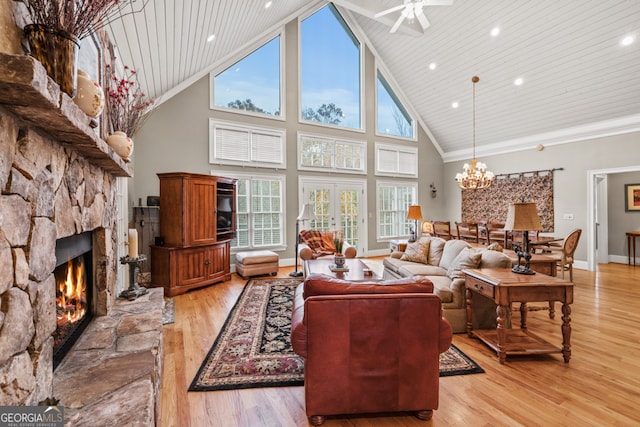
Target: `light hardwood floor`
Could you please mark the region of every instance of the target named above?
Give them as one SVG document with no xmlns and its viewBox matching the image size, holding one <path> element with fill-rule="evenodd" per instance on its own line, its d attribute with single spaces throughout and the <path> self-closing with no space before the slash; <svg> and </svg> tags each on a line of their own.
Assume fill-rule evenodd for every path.
<svg viewBox="0 0 640 427">
<path fill-rule="evenodd" d="M 487 373 L 440 378 L 440 405 L 429 422 L 420 421 L 409 414 L 386 416 L 351 416 L 329 417 L 325 426 L 639 426 L 640 424 L 640 268 L 619 264 L 600 265 L 597 273 L 574 269 L 575 300 L 572 306 L 572 358 L 569 364 L 563 363 L 561 355 L 510 357 L 505 365 L 500 365 L 494 352 L 482 343 L 463 334 L 454 334 L 453 343 L 483 367 Z M 234 274 L 232 280 L 175 297 L 175 323 L 164 327 L 164 363 L 162 381 L 160 426 L 308 426 L 304 406 L 304 387 L 269 388 L 206 392 L 187 392 L 188 387 L 246 282 Z M 546 311 L 531 312 L 528 317 L 529 329 L 555 344 L 561 344 L 561 314 L 558 309 L 556 319 L 550 320 Z M 292 268 L 280 268 L 279 277 L 287 277 Z"/>
</svg>

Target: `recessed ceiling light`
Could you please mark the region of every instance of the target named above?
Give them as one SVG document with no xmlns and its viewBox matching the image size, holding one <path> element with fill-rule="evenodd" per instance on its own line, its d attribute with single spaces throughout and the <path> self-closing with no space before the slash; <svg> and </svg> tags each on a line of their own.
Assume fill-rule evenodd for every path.
<svg viewBox="0 0 640 427">
<path fill-rule="evenodd" d="M 459 107 L 459 102 L 456 101 L 452 103 L 452 108 L 454 108 L 454 109 Z"/>
<path fill-rule="evenodd" d="M 212 34 L 208 36 L 206 40 L 208 42 L 212 42 L 215 38 L 216 37 L 215 34 Z"/>
<path fill-rule="evenodd" d="M 523 79 L 521 78 L 516 78 L 514 81 L 514 85 L 519 86 L 521 86 L 523 83 Z"/>
<path fill-rule="evenodd" d="M 628 46 L 632 44 L 635 40 L 635 37 L 632 35 L 628 35 L 623 38 L 620 43 L 623 46 Z"/>
<path fill-rule="evenodd" d="M 490 33 L 492 37 L 495 37 L 499 35 L 501 30 L 500 31 L 500 27 L 497 27 L 497 26 L 493 28 Z"/>
<path fill-rule="evenodd" d="M 437 64 L 433 62 L 429 64 L 429 69 L 431 70 L 435 70 L 437 66 Z"/>
<path fill-rule="evenodd" d="M 268 1 L 265 3 L 265 7 L 264 5 L 265 9 L 266 9 L 270 7 L 271 7 L 272 3 L 272 1 Z"/>
</svg>

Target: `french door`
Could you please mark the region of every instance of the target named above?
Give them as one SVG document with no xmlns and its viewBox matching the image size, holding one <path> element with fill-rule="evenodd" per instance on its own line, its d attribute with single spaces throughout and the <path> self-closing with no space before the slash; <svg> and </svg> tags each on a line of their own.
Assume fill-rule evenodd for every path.
<svg viewBox="0 0 640 427">
<path fill-rule="evenodd" d="M 340 183 L 336 183 L 336 179 L 326 179 L 315 177 L 300 177 L 299 182 L 301 204 L 310 204 L 314 207 L 315 219 L 311 220 L 307 228 L 325 231 L 342 230 L 346 241 L 357 249 L 359 257 L 366 255 L 367 240 L 366 195 L 366 181 L 354 179 L 340 179 Z"/>
</svg>

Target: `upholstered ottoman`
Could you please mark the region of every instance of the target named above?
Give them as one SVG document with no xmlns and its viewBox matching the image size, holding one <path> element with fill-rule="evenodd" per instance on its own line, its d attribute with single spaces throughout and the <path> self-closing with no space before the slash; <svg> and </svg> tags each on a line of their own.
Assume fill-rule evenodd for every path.
<svg viewBox="0 0 640 427">
<path fill-rule="evenodd" d="M 246 251 L 236 253 L 236 273 L 241 276 L 244 277 L 267 274 L 276 275 L 279 268 L 279 256 L 274 252 L 266 250 L 260 250 L 256 251 Z"/>
</svg>

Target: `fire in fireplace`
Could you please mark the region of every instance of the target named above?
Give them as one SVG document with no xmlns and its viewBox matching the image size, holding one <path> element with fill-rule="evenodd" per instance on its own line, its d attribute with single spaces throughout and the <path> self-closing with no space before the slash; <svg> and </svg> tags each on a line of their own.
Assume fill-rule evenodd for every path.
<svg viewBox="0 0 640 427">
<path fill-rule="evenodd" d="M 56 318 L 57 326 L 54 335 L 54 368 L 58 365 L 89 323 L 92 316 L 92 307 L 91 303 L 93 282 L 92 267 L 92 240 L 91 233 L 89 232 L 58 240 L 56 244 L 56 262 L 57 266 L 54 272 L 56 283 Z"/>
</svg>

